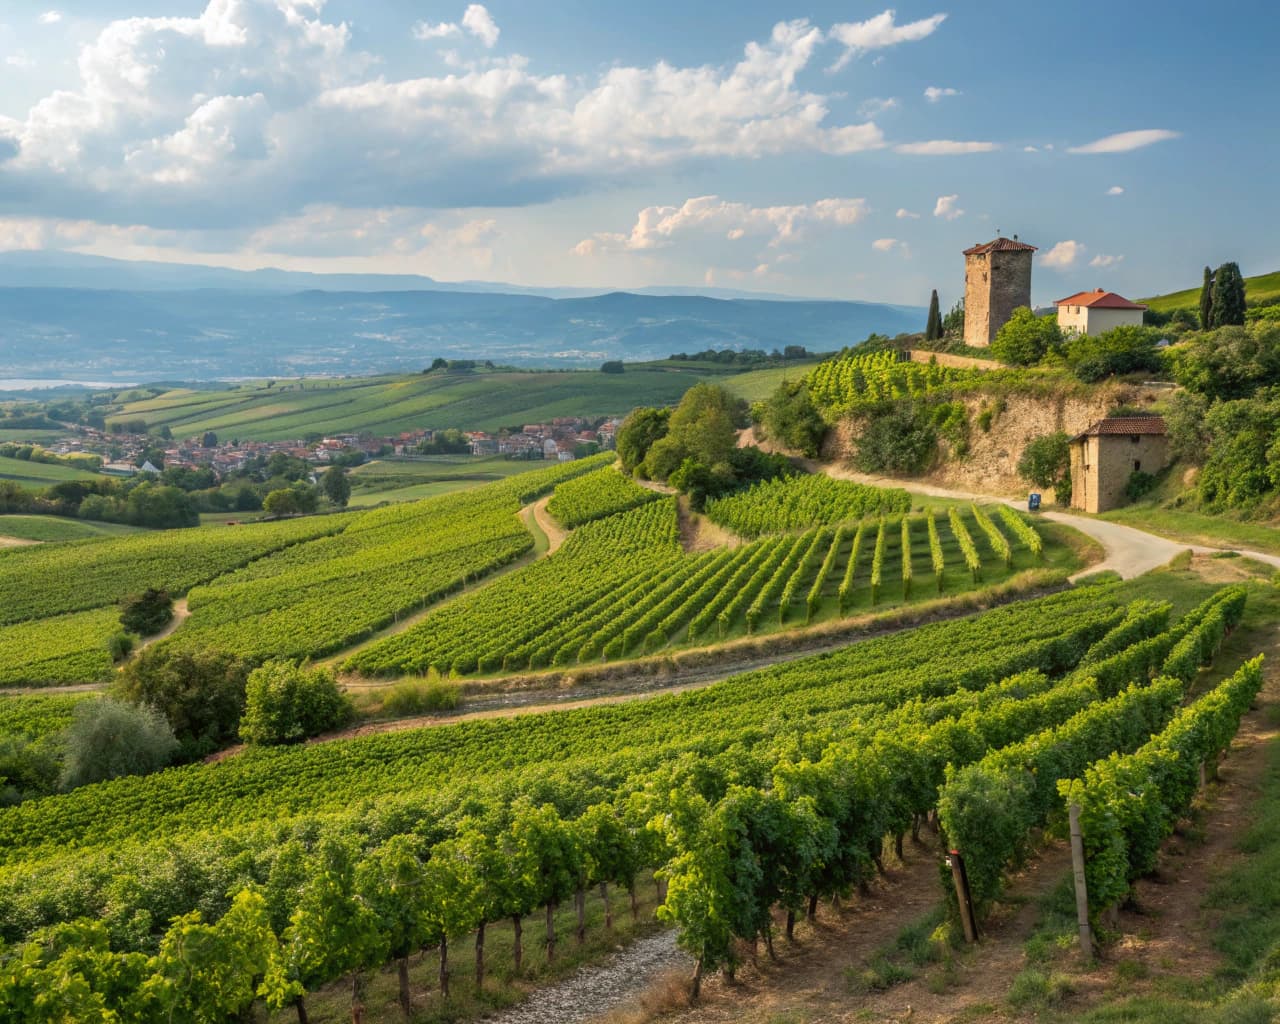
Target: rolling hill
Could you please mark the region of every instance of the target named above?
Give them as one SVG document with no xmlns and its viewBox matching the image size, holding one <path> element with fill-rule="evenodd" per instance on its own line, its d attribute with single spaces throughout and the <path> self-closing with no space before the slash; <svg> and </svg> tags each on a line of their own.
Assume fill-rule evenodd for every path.
<svg viewBox="0 0 1280 1024">
<path fill-rule="evenodd" d="M 1159 312 L 1169 312 L 1176 309 L 1197 309 L 1199 304 L 1200 286 L 1140 300 L 1152 309 Z M 1280 270 L 1272 273 L 1246 278 L 1246 298 L 1250 301 L 1280 299 Z"/>
</svg>

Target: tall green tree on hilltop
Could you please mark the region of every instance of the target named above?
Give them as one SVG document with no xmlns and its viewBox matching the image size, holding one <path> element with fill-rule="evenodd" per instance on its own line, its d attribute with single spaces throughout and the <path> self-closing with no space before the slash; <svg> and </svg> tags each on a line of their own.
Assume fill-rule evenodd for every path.
<svg viewBox="0 0 1280 1024">
<path fill-rule="evenodd" d="M 1245 284 L 1237 263 L 1228 262 L 1219 267 L 1213 276 L 1211 323 L 1215 327 L 1234 325 L 1243 325 L 1245 321 Z"/>
<path fill-rule="evenodd" d="M 933 289 L 928 312 L 925 334 L 925 341 L 935 341 L 941 339 L 943 331 L 937 291 Z"/>
<path fill-rule="evenodd" d="M 1213 271 L 1206 265 L 1204 269 L 1204 274 L 1199 303 L 1199 315 L 1201 330 L 1208 330 L 1212 328 L 1213 293 Z"/>
</svg>

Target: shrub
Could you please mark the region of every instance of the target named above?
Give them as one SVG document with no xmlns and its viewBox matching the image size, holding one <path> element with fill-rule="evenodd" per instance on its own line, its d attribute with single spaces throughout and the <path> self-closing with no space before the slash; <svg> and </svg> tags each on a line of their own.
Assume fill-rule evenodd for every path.
<svg viewBox="0 0 1280 1024">
<path fill-rule="evenodd" d="M 908 405 L 902 405 L 872 419 L 858 441 L 855 462 L 860 470 L 870 473 L 889 472 L 909 474 L 923 470 L 935 454 L 937 442 L 937 432 L 928 410 L 918 410 Z"/>
<path fill-rule="evenodd" d="M 72 722 L 65 735 L 65 759 L 61 782 L 63 790 L 122 776 L 144 774 L 163 768 L 171 762 L 180 746 L 170 725 L 159 711 L 153 708 L 105 698 L 81 702 L 74 708 Z"/>
<path fill-rule="evenodd" d="M 56 791 L 59 777 L 59 763 L 47 740 L 31 741 L 25 735 L 0 735 L 0 807 L 16 804 L 23 800 L 50 794 Z"/>
<path fill-rule="evenodd" d="M 127 659 L 136 645 L 138 637 L 133 634 L 123 631 L 112 635 L 108 641 L 108 650 L 113 662 L 118 663 Z"/>
<path fill-rule="evenodd" d="M 1019 307 L 1000 329 L 990 345 L 991 354 L 1002 362 L 1013 365 L 1028 366 L 1040 362 L 1047 353 L 1060 347 L 1062 343 L 1062 336 L 1055 317 L 1037 317 L 1029 307 Z"/>
<path fill-rule="evenodd" d="M 251 672 L 247 678 L 245 709 L 239 725 L 239 735 L 247 743 L 266 745 L 297 742 L 344 725 L 353 717 L 354 709 L 349 697 L 341 691 L 332 672 L 326 668 L 306 668 L 289 661 L 271 661 Z"/>
<path fill-rule="evenodd" d="M 125 667 L 116 686 L 116 695 L 123 699 L 153 707 L 163 715 L 181 744 L 184 758 L 201 756 L 234 739 L 244 705 L 246 681 L 250 666 L 242 660 L 224 652 L 209 650 L 196 653 L 171 650 L 161 645 L 147 650 Z"/>
<path fill-rule="evenodd" d="M 399 683 L 392 687 L 383 700 L 382 707 L 383 711 L 393 716 L 400 717 L 454 709 L 462 702 L 460 688 L 457 684 L 444 681 L 408 680 Z"/>
<path fill-rule="evenodd" d="M 1053 488 L 1059 504 L 1068 504 L 1070 499 L 1070 439 L 1063 431 L 1034 438 L 1025 448 L 1018 462 L 1018 474 L 1034 485 L 1041 488 Z"/>
<path fill-rule="evenodd" d="M 1148 494 L 1155 488 L 1157 480 L 1154 475 L 1141 471 L 1135 471 L 1131 475 L 1126 485 L 1125 494 L 1130 501 L 1136 501 Z"/>
<path fill-rule="evenodd" d="M 159 632 L 173 619 L 173 601 L 168 591 L 162 588 L 149 588 L 141 593 L 127 597 L 123 600 L 120 621 L 125 631 L 143 636 L 149 636 Z"/>
<path fill-rule="evenodd" d="M 775 391 L 763 410 L 762 422 L 767 435 L 792 449 L 798 450 L 808 457 L 817 457 L 828 426 L 813 403 L 807 384 L 803 381 L 784 381 Z"/>
</svg>

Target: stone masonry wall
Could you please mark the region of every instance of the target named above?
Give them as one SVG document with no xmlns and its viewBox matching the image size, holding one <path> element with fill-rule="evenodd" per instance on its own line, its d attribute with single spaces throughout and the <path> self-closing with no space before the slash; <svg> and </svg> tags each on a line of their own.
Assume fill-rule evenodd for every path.
<svg viewBox="0 0 1280 1024">
<path fill-rule="evenodd" d="M 1032 252 L 1024 251 L 1000 251 L 966 257 L 965 326 L 965 341 L 968 346 L 987 347 L 998 331 L 1008 320 L 1016 308 L 1031 305 Z"/>
</svg>

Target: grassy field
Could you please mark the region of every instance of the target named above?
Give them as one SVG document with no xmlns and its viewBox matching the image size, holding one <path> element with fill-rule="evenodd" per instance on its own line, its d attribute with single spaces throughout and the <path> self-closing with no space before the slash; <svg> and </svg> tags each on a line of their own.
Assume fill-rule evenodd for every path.
<svg viewBox="0 0 1280 1024">
<path fill-rule="evenodd" d="M 351 508 L 366 507 L 386 501 L 408 501 L 437 496 L 482 485 L 547 465 L 542 462 L 517 461 L 504 458 L 478 458 L 470 456 L 443 456 L 420 461 L 396 460 L 375 460 L 354 469 L 349 475 L 352 485 Z"/>
<path fill-rule="evenodd" d="M 4 537 L 45 542 L 61 542 L 146 532 L 140 528 L 118 524 L 95 522 L 52 516 L 28 515 L 2 515 L 0 519 L 0 537 Z"/>
<path fill-rule="evenodd" d="M 562 416 L 623 415 L 638 405 L 673 405 L 690 386 L 704 380 L 716 380 L 750 400 L 766 396 L 786 373 L 798 374 L 801 365 L 733 375 L 715 364 L 636 364 L 622 374 L 605 374 L 595 371 L 480 371 L 418 375 L 248 384 L 228 390 L 206 391 L 178 389 L 147 400 L 127 403 L 111 422 L 144 420 L 151 430 L 167 424 L 177 436 L 189 436 L 211 430 L 224 439 L 276 440 L 357 431 L 385 435 L 416 428 L 495 429 L 540 422 Z"/>
<path fill-rule="evenodd" d="M 1167 312 L 1177 309 L 1198 309 L 1201 288 L 1197 285 L 1193 288 L 1141 300 L 1152 309 L 1159 312 Z M 1246 300 L 1257 300 L 1280 297 L 1280 270 L 1272 273 L 1246 278 Z"/>
<path fill-rule="evenodd" d="M 38 429 L 5 429 L 0 426 L 0 442 L 12 442 L 26 444 L 48 444 L 65 435 L 67 431 L 54 431 Z"/>
<path fill-rule="evenodd" d="M 59 465 L 16 459 L 0 456 L 0 479 L 10 480 L 28 488 L 42 488 L 64 481 L 97 479 L 99 474 L 65 465 Z"/>
</svg>

